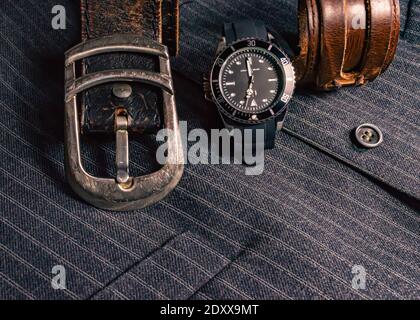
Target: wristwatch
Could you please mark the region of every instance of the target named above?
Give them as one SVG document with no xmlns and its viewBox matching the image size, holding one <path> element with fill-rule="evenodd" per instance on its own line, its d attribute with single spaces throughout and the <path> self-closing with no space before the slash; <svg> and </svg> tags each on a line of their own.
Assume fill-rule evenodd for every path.
<svg viewBox="0 0 420 320">
<path fill-rule="evenodd" d="M 79 196 L 91 204 L 100 208 L 121 211 L 139 209 L 153 204 L 165 197 L 178 184 L 183 172 L 183 151 L 175 103 L 173 82 L 170 65 L 169 55 L 177 53 L 179 34 L 179 0 L 81 0 L 82 43 L 66 52 L 65 70 L 65 161 L 66 175 L 70 185 Z M 131 177 L 129 169 L 129 137 L 141 134 L 157 134 L 160 129 L 165 129 L 169 132 L 167 144 L 168 148 L 166 162 L 159 171 L 143 176 Z M 115 156 L 116 164 L 116 177 L 96 177 L 88 174 L 83 165 L 81 150 L 81 136 L 89 134 L 93 136 L 114 134 L 116 142 Z"/>
<path fill-rule="evenodd" d="M 264 149 L 274 149 L 276 131 L 281 129 L 287 112 L 287 105 L 293 95 L 295 84 L 294 68 L 287 52 L 289 50 L 284 40 L 277 41 L 267 29 L 264 22 L 256 20 L 242 20 L 224 24 L 224 33 L 219 43 L 214 64 L 209 76 L 204 79 L 205 98 L 216 104 L 224 124 L 229 129 L 237 129 L 264 130 Z M 283 43 L 282 47 L 276 43 Z"/>
</svg>

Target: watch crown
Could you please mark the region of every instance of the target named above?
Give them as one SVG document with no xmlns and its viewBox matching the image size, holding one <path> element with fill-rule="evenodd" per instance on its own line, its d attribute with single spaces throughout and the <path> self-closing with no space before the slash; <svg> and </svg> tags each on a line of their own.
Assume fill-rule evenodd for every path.
<svg viewBox="0 0 420 320">
<path fill-rule="evenodd" d="M 225 37 L 221 37 L 219 40 L 218 46 L 216 51 L 216 55 L 218 55 L 226 48 L 227 44 L 226 38 Z"/>
</svg>

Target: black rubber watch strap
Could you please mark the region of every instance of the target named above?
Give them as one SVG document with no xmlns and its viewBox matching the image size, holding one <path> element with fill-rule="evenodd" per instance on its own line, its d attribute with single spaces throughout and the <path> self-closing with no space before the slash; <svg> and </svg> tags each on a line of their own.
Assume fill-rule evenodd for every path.
<svg viewBox="0 0 420 320">
<path fill-rule="evenodd" d="M 159 42 L 165 41 L 171 47 L 174 54 L 177 50 L 178 36 L 178 0 L 81 0 L 82 18 L 82 40 L 87 40 L 115 34 L 135 34 Z M 161 91 L 154 86 L 136 83 L 130 83 L 132 93 L 129 98 L 118 98 L 113 93 L 114 84 L 112 83 L 89 90 L 82 95 L 81 126 L 83 133 L 114 133 L 115 111 L 122 108 L 129 117 L 128 131 L 132 133 L 154 133 L 160 129 L 162 124 L 161 116 L 162 96 Z M 159 63 L 158 58 L 127 53 L 112 53 L 83 60 L 82 74 L 87 74 L 104 70 L 115 69 L 137 69 L 159 72 Z"/>
<path fill-rule="evenodd" d="M 256 140 L 256 131 L 259 130 L 264 130 L 264 149 L 273 149 L 274 147 L 275 137 L 277 129 L 276 124 L 274 120 L 270 120 L 260 124 L 254 125 L 239 125 L 235 124 L 234 126 L 236 129 L 240 129 L 243 133 L 245 129 L 246 130 L 251 130 L 253 131 L 252 135 L 253 135 L 252 145 L 246 144 L 244 146 L 249 147 L 255 150 Z M 248 141 L 243 141 L 244 143 Z M 245 135 L 242 136 L 245 137 Z"/>
<path fill-rule="evenodd" d="M 259 20 L 239 20 L 232 23 L 224 23 L 224 35 L 226 39 L 227 44 L 235 42 L 242 39 L 251 38 L 255 38 L 267 41 L 268 39 L 268 32 L 264 22 Z"/>
</svg>

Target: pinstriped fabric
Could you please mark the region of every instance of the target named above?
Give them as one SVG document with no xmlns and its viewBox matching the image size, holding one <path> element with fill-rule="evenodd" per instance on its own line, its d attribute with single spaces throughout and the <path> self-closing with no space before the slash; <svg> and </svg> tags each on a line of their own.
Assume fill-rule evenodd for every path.
<svg viewBox="0 0 420 320">
<path fill-rule="evenodd" d="M 414 197 L 420 197 L 420 172 L 419 99 L 417 93 L 419 85 L 418 79 L 412 76 L 419 72 L 418 48 L 403 40 L 400 43 L 398 56 L 388 72 L 376 81 L 364 88 L 354 88 L 331 94 L 300 94 L 290 105 L 290 115 L 286 120 L 286 127 L 296 134 L 345 160 L 356 168 Z M 272 29 L 286 33 L 296 33 L 296 14 L 291 16 L 288 12 L 296 12 L 296 1 L 284 1 L 271 10 L 255 4 L 251 1 L 231 1 L 225 10 L 218 10 L 222 5 L 220 0 L 213 1 L 194 1 L 185 5 L 184 18 L 183 55 L 175 66 L 181 72 L 191 76 L 194 80 L 199 81 L 199 75 L 207 71 L 211 66 L 215 45 L 221 33 L 216 26 L 221 24 L 226 20 L 238 18 L 245 16 L 264 19 Z M 353 129 L 366 122 L 374 123 L 381 128 L 385 136 L 385 144 L 379 148 L 367 151 L 356 147 L 352 140 Z M 403 15 L 406 11 L 415 22 L 416 5 L 401 0 Z M 246 6 L 256 6 L 255 10 L 247 10 Z"/>
<path fill-rule="evenodd" d="M 418 0 L 411 0 L 409 6 L 409 10 L 407 16 L 404 32 L 404 38 L 411 42 L 415 44 L 418 44 L 418 40 L 420 35 L 420 1 Z"/>
<path fill-rule="evenodd" d="M 5 297 L 2 299 L 7 299 L 11 297 L 15 299 L 23 300 L 24 299 L 34 300 L 35 298 L 32 294 L 15 282 L 1 272 L 0 273 L 0 278 L 1 282 L 7 284 L 8 291 L 2 292 L 1 295 Z"/>
<path fill-rule="evenodd" d="M 179 236 L 166 244 L 162 249 L 151 255 L 133 268 L 131 272 L 135 274 L 146 282 L 152 287 L 156 289 L 157 298 L 170 299 L 186 299 L 191 296 L 196 294 L 200 287 L 211 279 L 224 268 L 232 262 L 221 254 L 213 253 L 215 251 L 210 249 L 203 243 L 204 240 L 196 239 L 196 236 L 188 232 Z M 123 276 L 116 280 L 108 287 L 94 296 L 95 299 L 102 299 L 109 296 L 109 290 L 115 288 L 128 293 L 130 299 L 142 299 L 144 294 L 142 290 L 137 286 L 132 284 L 127 278 L 128 274 L 124 274 Z M 228 281 L 221 283 L 235 290 Z M 207 298 L 206 294 L 201 294 L 202 298 Z"/>
<path fill-rule="evenodd" d="M 69 19 L 67 32 L 50 30 L 50 10 L 54 1 L 30 2 L 5 0 L 0 5 L 0 160 L 0 299 L 334 299 L 387 299 L 420 298 L 420 216 L 410 204 L 365 176 L 285 132 L 279 133 L 275 149 L 267 154 L 266 167 L 263 176 L 246 177 L 242 166 L 188 166 L 181 184 L 167 199 L 152 207 L 130 213 L 116 214 L 91 207 L 77 199 L 64 180 L 62 133 L 62 64 L 64 50 L 78 42 L 78 5 L 73 1 L 65 1 Z M 417 48 L 402 41 L 397 59 L 381 80 L 364 90 L 349 90 L 329 95 L 299 95 L 294 103 L 289 128 L 300 129 L 318 125 L 310 141 L 324 140 L 325 123 L 334 121 L 338 138 L 352 125 L 371 116 L 387 132 L 386 159 L 381 153 L 380 160 L 395 167 L 395 176 L 415 175 L 419 145 L 411 142 L 417 138 L 416 97 Z M 292 0 L 272 9 L 271 2 L 251 1 L 194 1 L 183 6 L 183 53 L 176 63 L 176 69 L 185 75 L 176 77 L 178 109 L 182 120 L 187 120 L 190 128 L 213 128 L 218 120 L 214 107 L 203 102 L 201 87 L 183 76 L 197 80 L 213 53 L 214 43 L 202 40 L 216 38 L 221 20 L 241 8 L 240 14 L 264 15 L 290 32 L 294 32 L 294 19 L 290 14 Z M 95 148 L 86 140 L 82 158 L 90 172 L 109 174 L 115 154 L 112 143 L 94 141 Z M 151 137 L 132 142 L 133 173 L 143 174 L 155 168 L 152 149 L 157 146 Z M 351 269 L 355 264 L 364 266 L 368 274 L 366 290 L 353 290 Z M 61 264 L 67 268 L 67 290 L 53 290 L 51 268 Z M 416 189 L 405 183 L 398 187 L 413 193 Z M 391 99 L 405 102 L 401 111 Z M 406 163 L 392 163 L 394 154 Z M 391 105 L 380 114 L 385 102 Z M 277 18 L 284 15 L 284 26 Z M 354 101 L 360 101 L 360 106 L 354 106 Z"/>
<path fill-rule="evenodd" d="M 376 81 L 363 88 L 353 88 L 335 93 L 333 99 L 326 95 L 299 95 L 290 107 L 291 113 L 287 123 L 287 128 L 324 147 L 333 153 L 343 156 L 357 167 L 368 172 L 373 176 L 415 197 L 420 197 L 420 191 L 418 187 L 420 183 L 420 150 L 419 121 L 420 117 L 419 98 L 415 93 L 419 85 L 418 81 L 412 81 L 399 71 L 408 69 L 408 65 L 414 74 L 419 71 L 413 60 L 417 60 L 418 53 L 409 51 L 414 48 L 403 41 L 400 44 L 399 54 L 392 68 Z M 355 148 L 354 144 L 350 138 L 354 129 L 362 123 L 373 123 L 380 127 L 384 134 L 385 143 L 379 148 L 367 151 Z M 392 91 L 392 95 L 385 94 Z"/>
<path fill-rule="evenodd" d="M 400 15 L 401 29 L 401 33 L 403 36 L 407 23 L 408 19 L 407 18 L 409 14 L 410 8 L 410 1 L 412 0 L 403 0 L 405 1 L 400 1 Z"/>
</svg>

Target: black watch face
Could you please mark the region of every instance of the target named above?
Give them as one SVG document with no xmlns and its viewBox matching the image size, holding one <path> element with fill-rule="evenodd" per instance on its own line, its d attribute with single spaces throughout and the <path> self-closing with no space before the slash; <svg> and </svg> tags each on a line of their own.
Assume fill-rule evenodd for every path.
<svg viewBox="0 0 420 320">
<path fill-rule="evenodd" d="M 282 91 L 284 83 L 284 77 L 282 69 L 274 55 L 264 49 L 258 48 L 246 48 L 233 53 L 224 64 L 221 69 L 219 82 L 223 96 L 228 103 L 238 110 L 251 113 L 258 113 L 266 109 L 276 100 L 278 93 Z"/>
<path fill-rule="evenodd" d="M 211 81 L 212 91 L 217 103 L 224 114 L 237 121 L 245 123 L 257 123 L 262 122 L 279 114 L 290 99 L 294 88 L 294 73 L 289 59 L 281 50 L 269 43 L 259 40 L 248 39 L 234 44 L 223 52 L 217 59 L 212 71 Z"/>
</svg>

